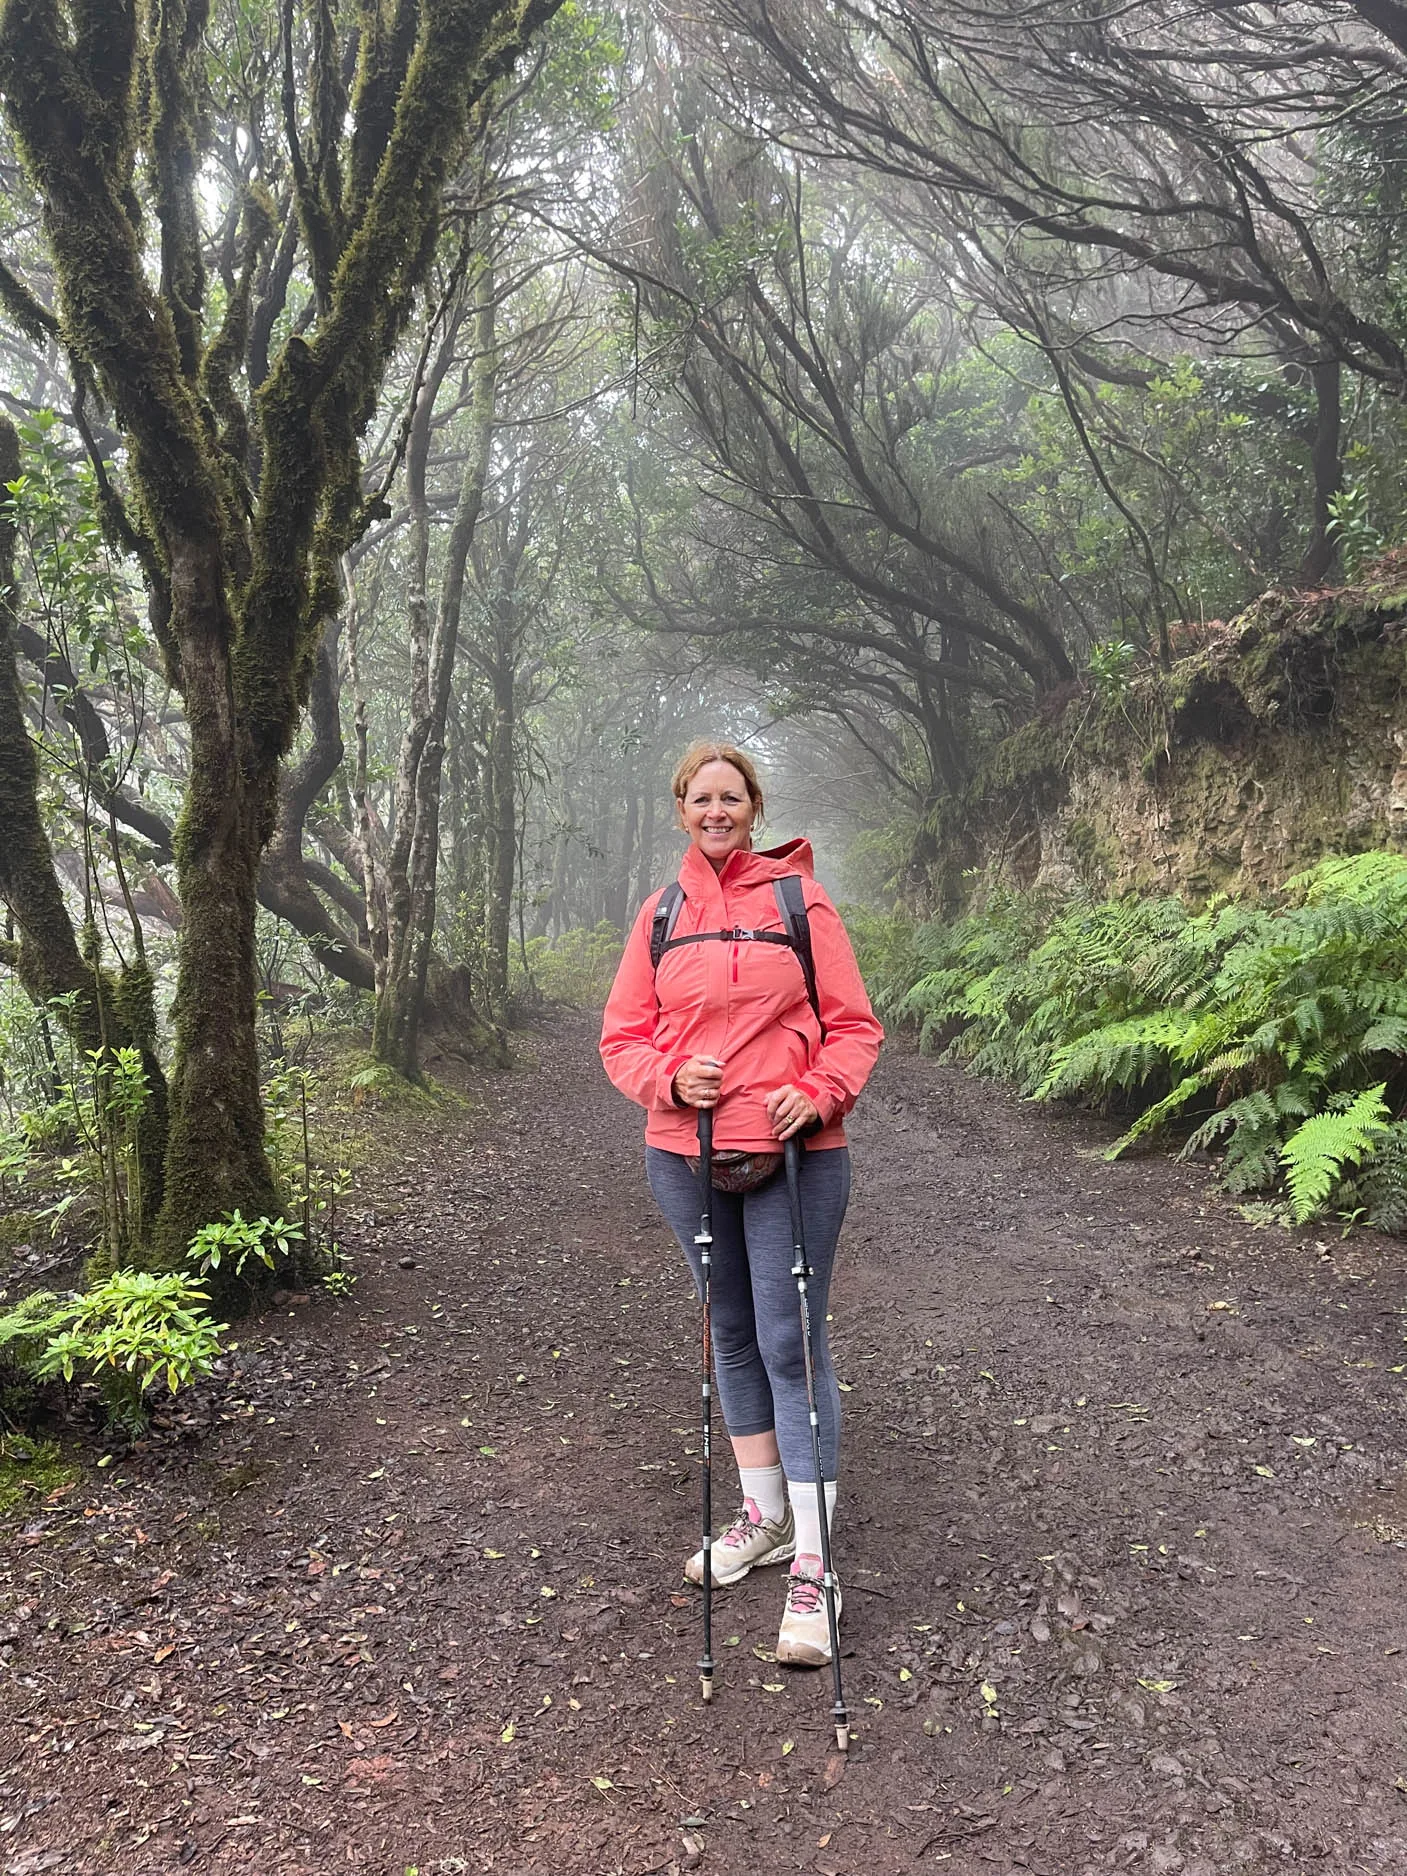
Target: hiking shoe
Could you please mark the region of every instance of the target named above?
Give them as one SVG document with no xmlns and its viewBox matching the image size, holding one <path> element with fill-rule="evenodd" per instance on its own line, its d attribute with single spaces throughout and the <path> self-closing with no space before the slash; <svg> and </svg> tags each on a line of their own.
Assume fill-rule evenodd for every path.
<svg viewBox="0 0 1407 1876">
<path fill-rule="evenodd" d="M 819 1558 L 803 1558 L 794 1563 L 789 1577 L 786 1604 L 777 1642 L 776 1659 L 779 1664 L 818 1667 L 828 1664 L 832 1658 L 825 1592 Z M 836 1616 L 839 1624 L 842 1605 L 841 1591 L 837 1582 L 835 1590 Z"/>
<path fill-rule="evenodd" d="M 724 1587 L 740 1580 L 753 1568 L 789 1561 L 795 1554 L 793 1514 L 788 1504 L 780 1521 L 763 1519 L 753 1498 L 747 1498 L 729 1528 L 712 1544 L 711 1580 L 715 1587 Z M 684 1575 L 689 1582 L 701 1587 L 703 1579 L 703 1552 L 700 1548 L 684 1565 Z"/>
</svg>

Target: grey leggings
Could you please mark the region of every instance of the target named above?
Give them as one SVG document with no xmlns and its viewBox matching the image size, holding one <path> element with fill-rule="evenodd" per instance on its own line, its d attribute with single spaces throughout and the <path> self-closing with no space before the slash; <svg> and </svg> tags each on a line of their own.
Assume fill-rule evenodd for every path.
<svg viewBox="0 0 1407 1876">
<path fill-rule="evenodd" d="M 791 1225 L 785 1177 L 781 1171 L 763 1187 L 744 1195 L 712 1192 L 712 1332 L 718 1389 L 729 1434 L 737 1438 L 775 1430 L 786 1478 L 796 1482 L 815 1482 L 798 1292 L 792 1269 Z M 803 1152 L 800 1179 L 807 1259 L 814 1273 L 808 1289 L 816 1371 L 817 1403 L 824 1477 L 836 1479 L 840 1428 L 839 1392 L 826 1331 L 827 1297 L 837 1241 L 851 1186 L 848 1148 Z M 696 1288 L 701 1289 L 701 1267 L 694 1239 L 701 1213 L 699 1183 L 685 1156 L 647 1146 L 646 1167 L 651 1189 L 693 1268 Z"/>
</svg>

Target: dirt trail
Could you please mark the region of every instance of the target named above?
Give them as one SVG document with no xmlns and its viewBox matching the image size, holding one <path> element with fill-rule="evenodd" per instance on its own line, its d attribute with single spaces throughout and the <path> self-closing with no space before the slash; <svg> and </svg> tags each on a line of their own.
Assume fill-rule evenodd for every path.
<svg viewBox="0 0 1407 1876">
<path fill-rule="evenodd" d="M 409 1136 L 347 1233 L 362 1276 L 352 1305 L 301 1304 L 262 1325 L 207 1403 L 214 1425 L 122 1458 L 4 1534 L 0 1552 L 0 1873 L 255 1872 L 255 1876 L 664 1873 L 1137 1872 L 1407 1872 L 1405 1386 L 1407 1276 L 1400 1244 L 1254 1231 L 1191 1170 L 1157 1160 L 1105 1165 L 1098 1124 L 1030 1107 L 890 1049 L 852 1129 L 858 1176 L 833 1302 L 847 1413 L 839 1554 L 847 1588 L 845 1683 L 859 1729 L 848 1764 L 831 1752 L 827 1683 L 769 1662 L 782 1588 L 769 1571 L 719 1598 L 719 1693 L 709 1713 L 697 1701 L 697 1606 L 677 1577 L 695 1535 L 695 1312 L 683 1267 L 643 1185 L 637 1122 L 600 1079 L 592 1023 L 578 1017 L 523 1045 L 538 1062 L 489 1079 L 468 1118 Z"/>
</svg>

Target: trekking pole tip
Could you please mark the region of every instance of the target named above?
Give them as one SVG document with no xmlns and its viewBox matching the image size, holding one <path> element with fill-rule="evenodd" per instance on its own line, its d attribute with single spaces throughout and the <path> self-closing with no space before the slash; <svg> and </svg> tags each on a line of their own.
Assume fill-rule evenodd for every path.
<svg viewBox="0 0 1407 1876">
<path fill-rule="evenodd" d="M 837 1747 L 840 1752 L 847 1753 L 850 1740 L 850 1731 L 848 1719 L 837 1720 L 835 1725 Z"/>
<path fill-rule="evenodd" d="M 701 1696 L 704 1703 L 711 1703 L 714 1687 L 711 1673 L 702 1673 L 701 1678 Z"/>
</svg>

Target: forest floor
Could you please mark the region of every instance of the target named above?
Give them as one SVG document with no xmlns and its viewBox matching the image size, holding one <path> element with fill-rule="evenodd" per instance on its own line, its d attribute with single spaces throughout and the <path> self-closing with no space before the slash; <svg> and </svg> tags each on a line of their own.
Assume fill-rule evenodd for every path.
<svg viewBox="0 0 1407 1876">
<path fill-rule="evenodd" d="M 1378 1237 L 1255 1229 L 1190 1165 L 1099 1157 L 1111 1130 L 1086 1116 L 1035 1108 L 891 1047 L 851 1129 L 857 1178 L 832 1301 L 847 1420 L 838 1556 L 846 1589 L 844 1672 L 857 1730 L 848 1760 L 834 1752 L 828 1676 L 779 1670 L 770 1658 L 783 1591 L 777 1572 L 756 1573 L 717 1601 L 717 1698 L 700 1705 L 698 1604 L 678 1573 L 697 1536 L 697 1314 L 681 1260 L 644 1186 L 636 1116 L 604 1086 L 586 1016 L 519 1039 L 520 1066 L 481 1079 L 469 1108 L 385 1123 L 379 1169 L 365 1173 L 344 1233 L 360 1279 L 350 1303 L 297 1299 L 255 1326 L 188 1420 L 99 1470 L 86 1451 L 76 1480 L 0 1529 L 0 1873 L 150 1876 L 171 1870 L 299 1876 L 528 1872 L 528 1876 L 952 1872 L 1392 1873 L 1407 1871 L 1407 1492 L 1404 1246 Z"/>
</svg>

